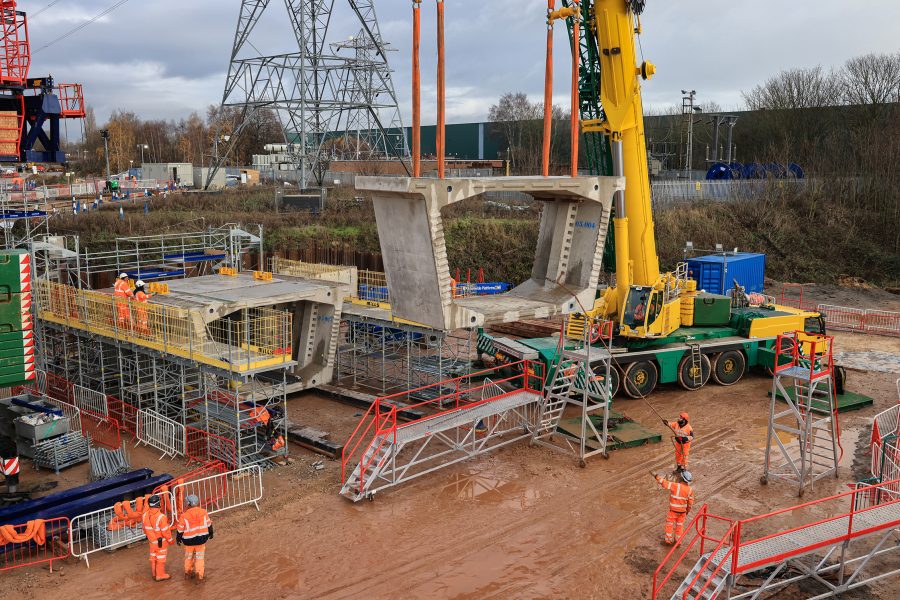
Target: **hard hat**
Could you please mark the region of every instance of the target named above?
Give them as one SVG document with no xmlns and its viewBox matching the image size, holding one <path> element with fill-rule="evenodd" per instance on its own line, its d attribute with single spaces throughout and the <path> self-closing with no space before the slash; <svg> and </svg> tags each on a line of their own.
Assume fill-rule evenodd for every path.
<svg viewBox="0 0 900 600">
<path fill-rule="evenodd" d="M 145 286 L 145 282 L 144 282 L 141 280 L 137 280 L 136 284 L 134 285 L 137 287 L 141 287 Z"/>
<path fill-rule="evenodd" d="M 152 508 L 158 508 L 160 505 L 160 499 L 159 495 L 154 494 L 149 497 L 148 501 L 148 505 Z"/>
<path fill-rule="evenodd" d="M 188 506 L 193 507 L 199 506 L 200 501 L 197 495 L 191 494 L 186 497 L 185 501 Z"/>
<path fill-rule="evenodd" d="M 681 471 L 681 476 L 685 483 L 691 484 L 693 477 L 690 471 L 684 470 Z"/>
<path fill-rule="evenodd" d="M 126 279 L 128 278 L 128 274 L 123 272 L 124 273 L 120 273 L 119 278 L 120 279 Z"/>
<path fill-rule="evenodd" d="M 681 412 L 679 416 L 679 418 L 684 420 L 685 421 L 689 421 L 689 416 L 687 412 Z"/>
</svg>

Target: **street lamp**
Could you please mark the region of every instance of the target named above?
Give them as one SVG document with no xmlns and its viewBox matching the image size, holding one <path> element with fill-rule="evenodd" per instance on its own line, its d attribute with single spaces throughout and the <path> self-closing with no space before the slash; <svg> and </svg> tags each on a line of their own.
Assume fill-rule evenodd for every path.
<svg viewBox="0 0 900 600">
<path fill-rule="evenodd" d="M 74 202 L 74 196 L 71 178 L 73 174 L 72 172 L 66 172 L 65 174 L 70 190 L 70 194 L 72 197 Z"/>
<path fill-rule="evenodd" d="M 100 133 L 102 138 L 104 142 L 104 150 L 106 162 L 106 173 L 107 187 L 111 178 L 108 147 L 108 142 L 110 135 L 109 130 L 101 130 Z"/>
<path fill-rule="evenodd" d="M 138 144 L 138 148 L 140 149 L 141 153 L 141 165 L 143 168 L 144 160 L 144 150 L 150 149 L 148 148 L 150 147 L 146 144 Z"/>
</svg>

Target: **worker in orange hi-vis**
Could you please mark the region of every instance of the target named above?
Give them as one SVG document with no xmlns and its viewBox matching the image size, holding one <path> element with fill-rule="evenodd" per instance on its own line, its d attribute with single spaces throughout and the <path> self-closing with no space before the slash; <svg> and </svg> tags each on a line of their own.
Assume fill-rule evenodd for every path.
<svg viewBox="0 0 900 600">
<path fill-rule="evenodd" d="M 168 547 L 174 543 L 171 532 L 171 526 L 166 515 L 161 509 L 161 498 L 155 494 L 148 499 L 149 510 L 142 516 L 142 526 L 150 547 L 150 559 L 152 575 L 156 581 L 162 581 L 170 578 L 165 569 Z"/>
<path fill-rule="evenodd" d="M 679 416 L 678 420 L 670 422 L 663 419 L 663 423 L 672 430 L 674 437 L 676 471 L 685 471 L 688 467 L 688 460 L 691 443 L 694 439 L 694 432 L 689 422 L 689 414 L 683 411 Z"/>
<path fill-rule="evenodd" d="M 179 517 L 176 528 L 176 540 L 179 545 L 183 544 L 185 548 L 184 568 L 186 577 L 195 577 L 199 580 L 203 580 L 205 576 L 205 551 L 206 543 L 213 539 L 214 533 L 212 523 L 206 510 L 199 506 L 200 502 L 196 495 L 187 495 L 186 503 L 189 508 Z"/>
<path fill-rule="evenodd" d="M 134 295 L 129 282 L 129 276 L 123 272 L 119 276 L 114 286 L 114 294 L 116 306 L 118 328 L 130 329 L 130 318 L 128 301 Z"/>
<path fill-rule="evenodd" d="M 684 470 L 679 472 L 677 476 L 680 481 L 670 481 L 651 471 L 650 472 L 661 486 L 669 491 L 669 508 L 665 525 L 665 543 L 671 545 L 682 536 L 684 529 L 684 522 L 695 501 L 694 493 L 691 487 L 692 476 L 689 471 Z"/>
<path fill-rule="evenodd" d="M 150 329 L 147 308 L 142 305 L 147 303 L 151 295 L 145 291 L 145 284 L 142 280 L 138 280 L 135 285 L 134 294 L 134 299 L 136 302 L 135 311 L 136 329 L 141 335 L 149 336 L 151 332 Z"/>
</svg>

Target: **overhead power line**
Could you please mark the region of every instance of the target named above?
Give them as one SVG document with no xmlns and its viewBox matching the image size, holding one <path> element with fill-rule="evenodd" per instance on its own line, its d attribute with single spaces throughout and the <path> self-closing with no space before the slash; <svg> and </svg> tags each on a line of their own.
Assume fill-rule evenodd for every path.
<svg viewBox="0 0 900 600">
<path fill-rule="evenodd" d="M 30 19 L 33 19 L 46 11 L 51 8 L 62 0 L 54 0 L 47 5 L 35 12 L 28 15 Z"/>
<path fill-rule="evenodd" d="M 76 33 L 112 12 L 130 0 L 120 0 L 99 13 L 90 19 L 78 25 L 55 39 L 31 52 L 32 56 L 33 55 L 63 40 Z M 39 12 L 42 12 L 57 2 L 53 2 Z"/>
</svg>

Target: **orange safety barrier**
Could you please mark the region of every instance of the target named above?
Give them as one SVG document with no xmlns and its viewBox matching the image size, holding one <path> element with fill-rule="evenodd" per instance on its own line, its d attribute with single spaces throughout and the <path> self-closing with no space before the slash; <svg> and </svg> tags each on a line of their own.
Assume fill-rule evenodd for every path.
<svg viewBox="0 0 900 600">
<path fill-rule="evenodd" d="M 138 409 L 132 405 L 110 395 L 107 398 L 109 416 L 117 421 L 121 431 L 125 431 L 131 434 L 133 438 L 137 439 L 138 417 Z"/>
<path fill-rule="evenodd" d="M 189 461 L 203 463 L 214 461 L 220 461 L 232 469 L 237 467 L 236 448 L 234 441 L 187 425 L 185 429 L 186 439 L 185 453 Z"/>
<path fill-rule="evenodd" d="M 155 489 L 152 494 L 149 494 L 139 497 L 132 501 L 125 500 L 117 503 L 114 506 L 115 515 L 106 528 L 110 531 L 115 531 L 124 528 L 132 528 L 140 525 L 144 514 L 149 508 L 149 499 L 151 495 L 159 493 L 161 502 L 160 508 L 165 514 L 170 514 L 170 498 L 167 485 L 162 485 Z"/>
<path fill-rule="evenodd" d="M 57 543 L 59 536 L 69 528 L 69 519 L 64 517 L 50 519 L 30 521 L 24 524 L 0 526 L 0 572 L 17 568 L 49 563 L 52 572 L 53 561 L 62 560 L 69 556 L 70 549 L 66 543 Z"/>
<path fill-rule="evenodd" d="M 121 447 L 121 441 L 120 428 L 117 420 L 109 416 L 105 416 L 82 408 L 81 415 L 82 434 L 87 437 L 91 438 L 92 442 L 112 449 L 117 449 Z"/>
</svg>

